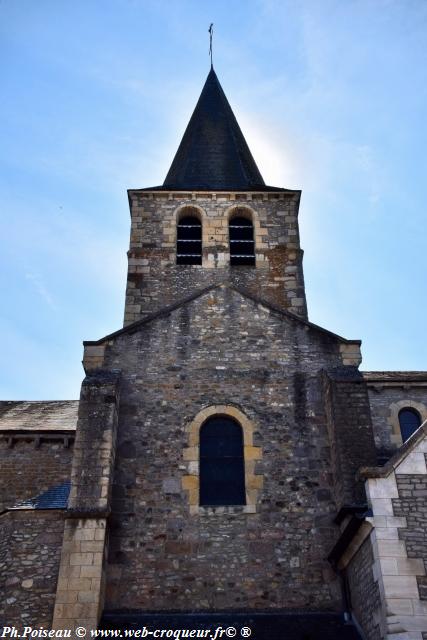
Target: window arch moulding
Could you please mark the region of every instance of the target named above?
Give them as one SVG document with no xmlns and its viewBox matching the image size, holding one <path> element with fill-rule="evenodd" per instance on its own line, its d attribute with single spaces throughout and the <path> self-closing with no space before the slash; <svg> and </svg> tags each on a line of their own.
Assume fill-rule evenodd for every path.
<svg viewBox="0 0 427 640">
<path fill-rule="evenodd" d="M 255 257 L 255 267 L 268 268 L 268 260 L 263 250 L 270 248 L 267 242 L 268 230 L 261 227 L 260 218 L 258 212 L 248 205 L 236 204 L 228 208 L 225 213 L 226 218 L 227 232 L 228 233 L 230 221 L 236 217 L 244 217 L 251 221 L 253 226 L 253 234 Z M 228 236 L 228 247 L 230 247 L 230 239 Z"/>
<path fill-rule="evenodd" d="M 187 470 L 187 474 L 182 477 L 182 488 L 188 492 L 190 510 L 190 514 L 194 515 L 206 513 L 256 513 L 258 497 L 263 485 L 263 474 L 254 474 L 257 461 L 262 460 L 262 448 L 253 445 L 253 434 L 255 430 L 255 425 L 244 413 L 232 405 L 214 405 L 203 409 L 186 426 L 189 446 L 182 451 Z M 199 493 L 200 489 L 199 476 L 200 430 L 204 422 L 214 416 L 224 416 L 232 418 L 240 424 L 243 432 L 243 443 L 245 475 L 246 505 L 209 507 L 199 505 Z"/>
<path fill-rule="evenodd" d="M 177 233 L 178 225 L 181 220 L 186 217 L 193 217 L 198 219 L 201 225 L 202 237 L 201 236 L 202 248 L 202 266 L 205 266 L 204 248 L 207 246 L 208 235 L 207 224 L 207 215 L 203 208 L 191 202 L 182 204 L 172 211 L 163 231 L 164 235 L 164 246 L 173 247 L 175 252 L 170 257 L 171 261 L 176 263 Z M 199 265 L 189 265 L 192 266 L 201 266 Z"/>
<path fill-rule="evenodd" d="M 408 399 L 406 399 L 390 404 L 388 422 L 391 428 L 391 442 L 398 447 L 402 446 L 403 442 L 400 427 L 399 414 L 401 410 L 406 408 L 413 409 L 418 412 L 422 424 L 427 418 L 427 406 L 423 403 Z"/>
</svg>

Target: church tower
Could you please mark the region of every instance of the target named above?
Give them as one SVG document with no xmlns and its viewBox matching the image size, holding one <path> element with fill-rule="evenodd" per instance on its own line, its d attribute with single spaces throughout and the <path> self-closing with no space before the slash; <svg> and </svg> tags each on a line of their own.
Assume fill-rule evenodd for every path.
<svg viewBox="0 0 427 640">
<path fill-rule="evenodd" d="M 307 315 L 298 227 L 299 191 L 273 187 L 265 184 L 216 75 L 212 67 L 163 185 L 152 188 L 128 190 L 132 223 L 125 314 L 125 325 L 132 323 L 163 307 L 215 284 L 226 283 L 241 288 L 305 319 Z"/>
<path fill-rule="evenodd" d="M 99 507 L 108 512 L 104 568 L 105 595 L 99 601 L 105 625 L 142 625 L 157 611 L 167 628 L 169 611 L 183 616 L 180 625 L 192 627 L 192 613 L 245 621 L 248 615 L 263 612 L 277 621 L 286 612 L 286 625 L 298 624 L 307 631 L 326 615 L 328 624 L 341 630 L 340 638 L 354 637 L 354 628 L 342 627 L 345 607 L 340 579 L 326 559 L 337 530 L 332 518 L 343 503 L 361 498 L 352 477 L 360 462 L 375 459 L 365 393 L 355 404 L 342 408 L 360 422 L 347 481 L 336 475 L 345 445 L 340 434 L 332 451 L 325 393 L 335 394 L 324 371 L 344 371 L 351 377 L 360 361 L 359 341 L 349 341 L 308 323 L 298 225 L 300 191 L 266 186 L 212 67 L 171 166 L 162 186 L 129 190 L 131 233 L 124 328 L 96 342 L 85 342 L 84 364 L 87 375 L 83 388 L 69 509 L 79 515 L 88 507 L 102 477 Z M 97 469 L 91 452 L 99 446 L 101 454 Z M 289 611 L 307 611 L 311 616 L 291 618 Z"/>
<path fill-rule="evenodd" d="M 124 326 L 103 338 L 84 342 L 84 377 L 79 401 L 1 402 L 0 412 L 0 617 L 6 621 L 6 638 L 30 624 L 79 638 L 97 629 L 132 630 L 136 637 L 252 637 L 256 640 L 427 640 L 427 562 L 425 497 L 427 492 L 427 372 L 360 372 L 360 340 L 348 340 L 308 321 L 298 225 L 300 191 L 266 185 L 212 67 L 163 185 L 129 190 L 131 229 Z"/>
</svg>

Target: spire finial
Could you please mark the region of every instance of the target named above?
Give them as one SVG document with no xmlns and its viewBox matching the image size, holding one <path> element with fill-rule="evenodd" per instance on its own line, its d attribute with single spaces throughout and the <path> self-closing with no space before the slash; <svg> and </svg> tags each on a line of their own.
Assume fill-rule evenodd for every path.
<svg viewBox="0 0 427 640">
<path fill-rule="evenodd" d="M 213 68 L 213 59 L 212 46 L 213 28 L 213 23 L 211 23 L 208 32 L 209 30 L 210 38 L 210 45 L 209 52 L 211 60 L 211 68 Z"/>
</svg>

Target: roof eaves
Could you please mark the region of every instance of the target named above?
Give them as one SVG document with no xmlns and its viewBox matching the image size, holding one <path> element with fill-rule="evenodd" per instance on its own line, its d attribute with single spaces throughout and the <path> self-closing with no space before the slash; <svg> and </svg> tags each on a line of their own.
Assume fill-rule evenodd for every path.
<svg viewBox="0 0 427 640">
<path fill-rule="evenodd" d="M 267 185 L 263 185 L 240 188 L 220 188 L 222 187 L 214 188 L 206 188 L 202 187 L 198 188 L 190 188 L 186 189 L 178 187 L 160 185 L 149 187 L 128 189 L 128 193 L 133 192 L 163 192 L 186 193 L 215 193 L 219 192 L 224 193 L 246 193 L 244 192 L 253 193 L 275 192 L 282 193 L 301 193 L 301 190 L 297 190 Z"/>
</svg>

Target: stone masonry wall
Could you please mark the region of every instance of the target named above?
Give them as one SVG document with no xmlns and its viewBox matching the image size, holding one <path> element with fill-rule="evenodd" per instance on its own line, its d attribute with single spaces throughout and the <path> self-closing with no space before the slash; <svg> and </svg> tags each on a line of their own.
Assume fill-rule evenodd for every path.
<svg viewBox="0 0 427 640">
<path fill-rule="evenodd" d="M 393 508 L 395 516 L 406 517 L 406 522 L 407 526 L 399 529 L 399 539 L 405 541 L 407 554 L 408 558 L 423 559 L 426 574 L 417 576 L 419 594 L 420 600 L 427 601 L 427 484 L 427 476 L 423 475 L 406 475 L 404 474 L 396 476 L 397 486 L 399 497 L 392 500 L 393 504 Z M 427 602 L 424 609 L 427 615 Z"/>
<path fill-rule="evenodd" d="M 381 601 L 379 587 L 373 576 L 373 570 L 374 558 L 370 538 L 367 538 L 351 561 L 347 569 L 347 577 L 351 600 L 351 609 L 364 632 L 367 640 L 381 640 L 381 634 L 379 626 L 376 621 L 376 614 L 381 607 Z"/>
<path fill-rule="evenodd" d="M 125 315 L 125 325 L 135 321 L 148 314 L 215 283 L 229 281 L 250 291 L 303 317 L 307 316 L 298 225 L 299 192 L 272 194 L 236 194 L 228 193 L 214 194 L 150 193 L 132 190 L 129 194 L 131 209 L 131 233 Z M 242 207 L 253 218 L 256 254 L 256 266 L 229 266 L 228 220 L 231 208 Z M 176 223 L 184 206 L 192 207 L 195 214 L 202 220 L 203 236 L 203 258 L 201 266 L 176 265 Z"/>
<path fill-rule="evenodd" d="M 420 414 L 422 421 L 427 420 L 427 386 L 410 386 L 403 383 L 399 386 L 393 386 L 369 385 L 369 398 L 376 446 L 379 457 L 388 459 L 402 444 L 398 415 L 400 409 L 405 406 L 415 408 Z"/>
<path fill-rule="evenodd" d="M 52 627 L 56 629 L 73 629 L 82 624 L 87 630 L 95 630 L 102 612 L 104 597 L 104 578 L 103 573 L 105 546 L 106 524 L 109 513 L 112 488 L 112 471 L 114 466 L 117 426 L 117 410 L 120 400 L 120 372 L 97 370 L 86 377 L 82 383 L 74 454 L 71 477 L 71 486 L 61 554 L 59 575 Z"/>
<path fill-rule="evenodd" d="M 61 511 L 15 511 L 0 515 L 0 591 L 2 595 L 0 602 L 0 619 L 6 626 L 15 626 L 22 629 L 23 626 L 37 626 L 51 627 L 64 526 L 64 522 Z"/>
<path fill-rule="evenodd" d="M 365 502 L 366 498 L 362 481 L 356 482 L 356 474 L 359 468 L 364 465 L 374 465 L 376 461 L 376 454 L 371 422 L 369 402 L 366 384 L 361 375 L 355 367 L 343 367 L 330 372 L 325 378 L 325 399 L 329 433 L 331 444 L 331 458 L 334 477 L 334 490 L 338 509 L 345 504 Z"/>
<path fill-rule="evenodd" d="M 29 436 L 28 440 L 18 439 L 10 448 L 7 438 L 0 438 L 0 512 L 22 500 L 34 497 L 51 487 L 70 479 L 72 452 L 73 448 L 71 442 L 69 447 L 64 446 L 62 441 L 42 441 L 37 448 L 34 436 Z"/>
<path fill-rule="evenodd" d="M 122 386 L 108 556 L 106 610 L 132 607 L 144 610 L 181 610 L 267 608 L 341 609 L 342 603 L 338 580 L 325 560 L 339 531 L 331 523 L 336 512 L 320 368 L 342 364 L 337 339 L 269 310 L 223 286 L 139 328 L 132 333 L 120 335 L 106 345 L 105 367 L 122 369 Z M 254 471 L 265 478 L 254 513 L 244 513 L 242 507 L 202 508 L 190 515 L 189 495 L 182 487 L 182 478 L 190 472 L 183 452 L 190 446 L 186 427 L 204 407 L 233 404 L 255 425 L 253 444 L 264 452 Z"/>
<path fill-rule="evenodd" d="M 425 599 L 426 553 L 426 516 L 427 468 L 425 455 L 427 451 L 426 428 L 421 428 L 417 433 L 384 467 L 362 469 L 362 474 L 367 477 L 366 489 L 373 516 L 369 519 L 373 527 L 371 537 L 374 559 L 374 579 L 378 581 L 382 602 L 382 615 L 379 620 L 384 637 L 398 637 L 404 640 L 421 640 L 422 634 L 427 632 L 427 603 Z"/>
</svg>

